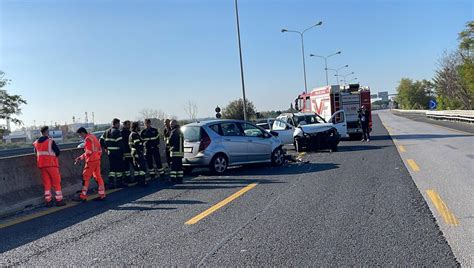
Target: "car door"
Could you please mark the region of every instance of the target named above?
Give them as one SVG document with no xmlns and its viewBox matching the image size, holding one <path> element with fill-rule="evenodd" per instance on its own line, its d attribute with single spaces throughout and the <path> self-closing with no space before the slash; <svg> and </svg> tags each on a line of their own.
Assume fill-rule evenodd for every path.
<svg viewBox="0 0 474 268">
<path fill-rule="evenodd" d="M 332 115 L 329 121 L 329 122 L 333 123 L 334 127 L 335 127 L 342 138 L 348 137 L 347 128 L 347 124 L 346 120 L 345 111 L 343 110 L 339 110 Z"/>
<path fill-rule="evenodd" d="M 252 124 L 248 123 L 242 123 L 241 125 L 248 143 L 247 144 L 248 157 L 247 162 L 262 162 L 271 161 L 272 147 L 270 135 L 256 126 Z"/>
<path fill-rule="evenodd" d="M 234 164 L 243 163 L 247 161 L 248 149 L 247 145 L 248 141 L 247 137 L 245 137 L 242 129 L 238 122 L 224 122 L 221 123 L 222 135 L 222 144 L 230 158 L 229 161 L 230 164 Z"/>
<path fill-rule="evenodd" d="M 273 123 L 271 130 L 278 133 L 278 137 L 282 142 L 284 144 L 293 144 L 293 140 L 294 128 L 293 126 L 280 119 L 276 119 Z"/>
</svg>

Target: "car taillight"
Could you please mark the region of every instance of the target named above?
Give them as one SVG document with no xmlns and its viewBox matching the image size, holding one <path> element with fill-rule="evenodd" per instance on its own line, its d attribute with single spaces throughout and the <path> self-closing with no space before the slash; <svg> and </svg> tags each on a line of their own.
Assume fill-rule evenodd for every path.
<svg viewBox="0 0 474 268">
<path fill-rule="evenodd" d="M 202 128 L 201 130 L 201 138 L 199 148 L 199 152 L 201 152 L 203 151 L 211 144 L 211 140 L 208 134 Z"/>
</svg>

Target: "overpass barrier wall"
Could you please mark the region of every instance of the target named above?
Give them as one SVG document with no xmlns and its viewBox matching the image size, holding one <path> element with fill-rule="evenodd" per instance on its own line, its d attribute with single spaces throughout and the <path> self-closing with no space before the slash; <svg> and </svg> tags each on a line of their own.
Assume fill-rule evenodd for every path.
<svg viewBox="0 0 474 268">
<path fill-rule="evenodd" d="M 395 109 L 393 110 L 401 113 L 422 114 L 431 119 L 439 120 L 454 121 L 468 123 L 474 123 L 474 110 L 446 110 L 442 111 L 420 110 L 405 110 Z"/>
<path fill-rule="evenodd" d="M 43 193 L 44 191 L 40 172 L 36 165 L 36 157 L 33 153 L 28 155 L 14 156 L 0 159 L 0 218 L 23 210 L 40 206 L 44 204 Z M 75 158 L 83 153 L 83 149 L 67 149 L 61 151 L 59 158 L 63 194 L 66 198 L 71 196 L 82 187 L 82 174 L 83 164 L 74 165 Z M 105 153 L 102 157 L 102 174 L 107 174 L 108 161 Z M 91 179 L 91 188 L 96 187 L 93 179 Z"/>
</svg>

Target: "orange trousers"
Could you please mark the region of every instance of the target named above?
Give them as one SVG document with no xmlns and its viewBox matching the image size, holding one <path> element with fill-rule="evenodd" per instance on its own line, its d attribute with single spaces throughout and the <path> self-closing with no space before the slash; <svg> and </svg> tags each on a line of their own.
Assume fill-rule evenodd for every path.
<svg viewBox="0 0 474 268">
<path fill-rule="evenodd" d="M 80 197 L 82 199 L 87 199 L 87 193 L 91 177 L 94 177 L 98 185 L 98 189 L 99 197 L 101 198 L 105 198 L 105 188 L 103 179 L 101 175 L 101 162 L 99 159 L 98 161 L 86 162 L 83 172 L 83 186 Z"/>
<path fill-rule="evenodd" d="M 64 198 L 63 197 L 61 186 L 61 178 L 59 170 L 59 167 L 42 167 L 44 168 L 40 168 L 44 190 L 44 197 L 46 202 L 48 202 L 52 201 L 52 197 L 51 188 L 53 187 L 55 191 L 55 197 L 56 201 L 60 201 Z"/>
</svg>

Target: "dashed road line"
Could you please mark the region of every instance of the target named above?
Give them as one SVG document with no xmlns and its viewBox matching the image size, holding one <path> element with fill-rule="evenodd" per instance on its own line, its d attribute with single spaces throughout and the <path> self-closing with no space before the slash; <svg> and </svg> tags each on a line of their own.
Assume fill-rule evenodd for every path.
<svg viewBox="0 0 474 268">
<path fill-rule="evenodd" d="M 3 223 L 0 223 L 0 229 L 2 229 L 8 227 L 31 220 L 60 211 L 77 205 L 81 203 L 72 201 L 61 207 L 55 207 L 49 208 L 46 210 L 35 213 L 21 217 L 19 217 L 10 221 L 7 221 Z M 123 189 L 124 188 L 116 188 L 118 189 L 113 189 L 106 191 L 106 194 L 110 194 L 114 192 L 116 192 Z M 95 194 L 88 196 L 87 200 L 89 201 L 94 199 L 98 197 L 100 195 L 96 194 Z"/>
<path fill-rule="evenodd" d="M 440 215 L 442 216 L 446 224 L 453 226 L 457 226 L 459 225 L 459 221 L 455 215 L 450 211 L 446 204 L 441 198 L 439 194 L 434 190 L 428 190 L 426 191 L 429 197 L 435 206 Z"/>
<path fill-rule="evenodd" d="M 420 168 L 416 162 L 412 159 L 408 159 L 406 160 L 411 169 L 415 172 L 419 172 L 420 170 Z"/>
<path fill-rule="evenodd" d="M 399 151 L 403 153 L 407 151 L 406 150 L 404 146 L 402 145 L 398 145 L 398 147 Z"/>
<path fill-rule="evenodd" d="M 257 186 L 258 183 L 251 183 L 245 187 L 230 196 L 211 207 L 203 212 L 192 218 L 186 222 L 184 223 L 187 225 L 191 225 L 195 224 L 206 217 L 210 215 L 221 208 L 239 197 L 256 186 Z"/>
</svg>

